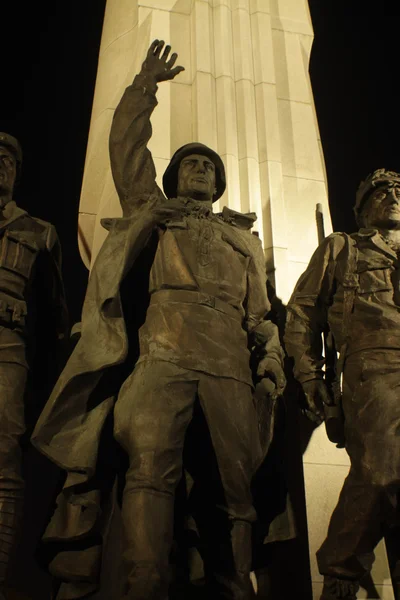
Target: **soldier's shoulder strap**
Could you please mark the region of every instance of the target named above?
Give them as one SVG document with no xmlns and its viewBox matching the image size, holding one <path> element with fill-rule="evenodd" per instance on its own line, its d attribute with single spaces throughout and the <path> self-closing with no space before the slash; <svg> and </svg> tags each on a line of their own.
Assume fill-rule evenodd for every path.
<svg viewBox="0 0 400 600">
<path fill-rule="evenodd" d="M 238 212 L 225 206 L 222 211 L 222 213 L 217 213 L 217 216 L 219 216 L 226 222 L 240 229 L 245 230 L 250 230 L 253 226 L 257 218 L 255 212 L 245 213 Z"/>
<path fill-rule="evenodd" d="M 343 342 L 340 351 L 340 358 L 338 366 L 339 373 L 341 372 L 348 342 L 348 336 L 350 329 L 351 316 L 353 312 L 356 293 L 359 286 L 359 275 L 357 271 L 358 251 L 356 240 L 353 236 L 343 233 L 345 244 L 340 257 L 341 279 L 341 283 L 344 291 L 343 298 L 342 323 L 342 338 Z"/>
<path fill-rule="evenodd" d="M 343 268 L 342 277 L 342 285 L 344 290 L 343 311 L 343 334 L 346 335 L 349 330 L 351 315 L 353 311 L 356 292 L 359 286 L 359 276 L 357 271 L 358 251 L 356 241 L 353 237 L 343 233 L 345 237 L 344 255 L 341 263 Z"/>
</svg>

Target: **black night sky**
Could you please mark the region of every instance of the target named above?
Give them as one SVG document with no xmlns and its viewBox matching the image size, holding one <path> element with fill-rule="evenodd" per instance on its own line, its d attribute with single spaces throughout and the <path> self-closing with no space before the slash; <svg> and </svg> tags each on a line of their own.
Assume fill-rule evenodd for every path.
<svg viewBox="0 0 400 600">
<path fill-rule="evenodd" d="M 14 134 L 21 140 L 25 156 L 22 182 L 17 195 L 18 202 L 32 214 L 51 221 L 56 225 L 62 242 L 64 255 L 64 274 L 72 321 L 78 320 L 88 274 L 80 261 L 76 239 L 76 222 L 94 87 L 105 0 L 83 0 L 26 2 L 15 0 L 1 7 L 1 62 L 0 129 Z M 334 229 L 350 231 L 355 228 L 352 212 L 353 197 L 358 183 L 370 170 L 381 167 L 400 170 L 398 95 L 399 58 L 398 15 L 385 8 L 384 2 L 363 3 L 363 12 L 357 10 L 356 2 L 333 0 L 309 0 L 315 33 L 310 69 L 326 163 L 331 211 Z"/>
</svg>

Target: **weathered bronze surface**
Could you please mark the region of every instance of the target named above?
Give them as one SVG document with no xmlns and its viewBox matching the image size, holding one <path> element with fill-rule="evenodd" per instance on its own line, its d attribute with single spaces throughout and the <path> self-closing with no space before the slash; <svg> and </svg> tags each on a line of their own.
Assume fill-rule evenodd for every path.
<svg viewBox="0 0 400 600">
<path fill-rule="evenodd" d="M 21 467 L 22 453 L 21 444 L 40 406 L 39 389 L 45 390 L 51 376 L 54 354 L 57 345 L 65 336 L 67 323 L 61 276 L 61 258 L 60 247 L 55 228 L 49 223 L 32 217 L 25 211 L 19 208 L 13 200 L 13 190 L 21 169 L 22 153 L 18 140 L 5 133 L 0 133 L 0 596 L 6 582 L 11 561 L 19 539 L 24 497 L 24 483 Z"/>
<path fill-rule="evenodd" d="M 54 553 L 49 570 L 62 581 L 57 598 L 77 598 L 98 588 L 103 523 L 99 512 L 109 494 L 116 471 L 122 470 L 121 446 L 130 460 L 121 494 L 124 536 L 123 599 L 165 600 L 168 594 L 170 553 L 173 541 L 175 496 L 185 466 L 191 498 L 196 495 L 196 525 L 205 544 L 206 578 L 215 597 L 246 600 L 254 596 L 249 576 L 251 565 L 251 528 L 256 516 L 250 490 L 251 478 L 263 458 L 256 411 L 252 395 L 255 382 L 271 380 L 272 395 L 280 396 L 286 383 L 281 363 L 283 356 L 276 327 L 266 316 L 270 309 L 266 288 L 265 263 L 261 243 L 250 231 L 256 216 L 226 209 L 214 215 L 211 205 L 225 190 L 225 172 L 221 157 L 202 143 L 187 144 L 175 153 L 163 177 L 165 196 L 156 184 L 154 163 L 146 145 L 151 135 L 150 116 L 156 105 L 157 83 L 176 77 L 183 67 L 174 67 L 177 55 L 170 55 L 170 47 L 156 40 L 151 46 L 139 74 L 125 92 L 115 112 L 110 137 L 110 153 L 113 176 L 123 210 L 123 218 L 102 221 L 109 233 L 92 270 L 82 316 L 82 335 L 38 423 L 33 437 L 34 445 L 69 473 L 55 513 L 44 539 L 66 541 L 66 550 Z M 119 446 L 111 444 L 112 434 Z"/>
<path fill-rule="evenodd" d="M 351 462 L 350 470 L 331 520 L 327 537 L 317 555 L 320 572 L 326 577 L 322 599 L 354 598 L 361 578 L 368 573 L 372 564 L 374 547 L 383 536 L 390 545 L 392 579 L 398 594 L 400 585 L 399 508 L 400 454 L 399 438 L 400 414 L 399 391 L 400 343 L 400 295 L 399 291 L 400 247 L 400 174 L 379 169 L 372 174 L 360 185 L 357 193 L 355 211 L 360 230 L 351 236 L 341 233 L 331 234 L 316 250 L 307 269 L 298 282 L 289 303 L 285 340 L 287 353 L 294 358 L 295 375 L 302 385 L 305 395 L 305 410 L 311 419 L 320 423 L 325 412 L 336 419 L 343 415 L 342 427 L 332 428 L 340 445 L 343 440 Z M 340 354 L 337 376 L 343 375 L 341 406 L 334 406 L 335 396 L 327 389 L 324 378 L 321 334 L 328 329 L 332 332 L 336 347 Z"/>
</svg>

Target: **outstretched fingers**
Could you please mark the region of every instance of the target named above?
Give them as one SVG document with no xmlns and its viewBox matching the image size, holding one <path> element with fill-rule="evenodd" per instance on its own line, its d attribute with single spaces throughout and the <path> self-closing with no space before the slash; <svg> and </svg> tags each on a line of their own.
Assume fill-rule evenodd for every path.
<svg viewBox="0 0 400 600">
<path fill-rule="evenodd" d="M 160 42 L 158 39 L 155 39 L 151 44 L 148 50 L 147 54 L 147 58 L 149 58 L 154 55 L 154 53 L 157 47 Z"/>
<path fill-rule="evenodd" d="M 157 45 L 154 51 L 154 56 L 159 57 L 160 57 L 160 54 L 165 42 L 163 40 L 159 40 Z"/>
<path fill-rule="evenodd" d="M 168 71 L 168 78 L 171 79 L 172 79 L 181 72 L 185 70 L 186 69 L 182 66 L 178 66 Z"/>
<path fill-rule="evenodd" d="M 157 82 L 174 79 L 173 78 L 185 69 L 181 66 L 173 68 L 177 58 L 177 53 L 170 54 L 171 52 L 171 47 L 168 43 L 166 46 L 164 41 L 156 39 L 151 44 L 147 53 L 147 57 L 141 68 L 148 72 L 152 72 Z"/>
<path fill-rule="evenodd" d="M 170 53 L 171 47 L 170 45 L 166 45 L 163 53 L 161 57 L 161 60 L 167 61 L 169 53 Z"/>
<path fill-rule="evenodd" d="M 177 53 L 173 53 L 170 58 L 166 64 L 166 66 L 168 69 L 172 69 L 176 61 L 178 56 Z M 170 50 L 170 47 L 169 48 Z"/>
</svg>

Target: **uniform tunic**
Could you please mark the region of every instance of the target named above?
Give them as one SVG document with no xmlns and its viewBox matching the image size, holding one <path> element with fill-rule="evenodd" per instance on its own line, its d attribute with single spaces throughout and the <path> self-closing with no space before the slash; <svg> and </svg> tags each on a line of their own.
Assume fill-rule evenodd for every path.
<svg viewBox="0 0 400 600">
<path fill-rule="evenodd" d="M 250 238 L 247 245 L 240 236 L 250 236 L 248 232 L 230 231 L 234 228 L 220 217 L 210 214 L 200 219 L 192 214 L 180 222 L 169 223 L 165 231 L 159 230 L 159 243 L 150 275 L 150 288 L 151 298 L 145 324 L 140 331 L 140 361 L 158 359 L 173 362 L 183 367 L 201 371 L 222 377 L 231 377 L 239 381 L 252 385 L 251 373 L 249 365 L 250 355 L 248 348 L 248 328 L 262 320 L 269 307 L 266 295 L 265 276 L 256 270 L 250 250 Z M 246 319 L 250 309 L 253 321 Z M 192 201 L 188 206 L 197 204 Z M 257 249 L 261 255 L 261 248 Z"/>
<path fill-rule="evenodd" d="M 331 234 L 315 252 L 307 269 L 298 282 L 288 306 L 288 319 L 285 336 L 287 351 L 295 359 L 295 375 L 301 383 L 323 376 L 323 365 L 321 333 L 327 322 L 334 336 L 337 348 L 345 347 L 342 402 L 345 419 L 346 449 L 350 457 L 351 467 L 332 517 L 327 538 L 318 553 L 318 562 L 321 573 L 344 579 L 360 579 L 368 568 L 368 557 L 387 529 L 400 526 L 398 499 L 400 476 L 400 449 L 398 433 L 400 429 L 400 390 L 398 379 L 400 364 L 400 328 L 399 261 L 397 256 L 376 229 L 363 229 L 349 238 L 344 234 Z M 348 325 L 343 328 L 345 286 L 353 287 L 354 293 Z M 350 268 L 346 238 L 353 249 L 354 269 Z"/>
<path fill-rule="evenodd" d="M 59 330 L 53 332 L 56 337 L 64 333 L 65 317 L 63 298 L 57 294 L 62 293 L 59 265 L 60 256 L 58 239 L 54 227 L 50 224 L 31 217 L 12 201 L 7 204 L 3 211 L 3 219 L 0 223 L 0 415 L 0 498 L 7 498 L 21 495 L 24 485 L 21 474 L 19 439 L 26 429 L 25 418 L 24 393 L 28 369 L 33 359 L 35 349 L 36 319 L 38 311 L 37 301 L 41 297 L 44 303 L 53 313 L 47 315 L 49 327 L 53 327 L 56 319 Z M 38 263 L 44 254 L 49 254 L 48 270 L 42 272 L 43 263 L 38 270 Z M 40 283 L 47 284 L 38 293 L 34 286 L 39 275 Z"/>
</svg>

